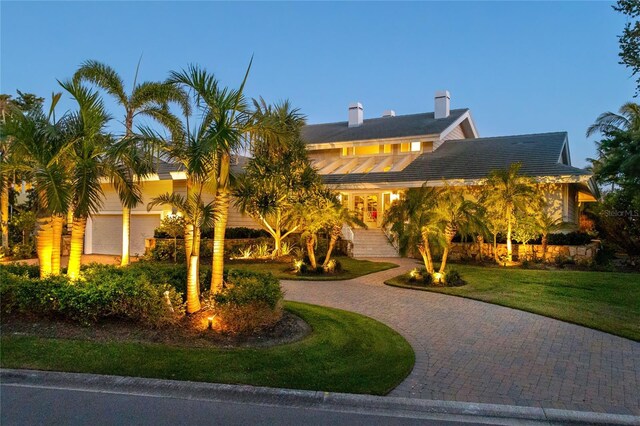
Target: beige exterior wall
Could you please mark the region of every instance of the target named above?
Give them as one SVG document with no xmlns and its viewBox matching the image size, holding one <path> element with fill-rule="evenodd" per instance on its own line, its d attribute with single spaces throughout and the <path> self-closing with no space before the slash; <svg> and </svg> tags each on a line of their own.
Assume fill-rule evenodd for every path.
<svg viewBox="0 0 640 426">
<path fill-rule="evenodd" d="M 465 135 L 463 130 L 461 126 L 459 125 L 456 127 L 443 138 L 442 137 L 442 141 L 453 140 L 465 139 Z"/>
<path fill-rule="evenodd" d="M 173 189 L 172 181 L 166 180 L 162 181 L 147 181 L 142 183 L 143 201 L 131 211 L 134 212 L 147 212 L 147 205 L 151 199 L 157 196 L 168 192 L 171 193 Z M 113 187 L 109 184 L 102 184 L 102 188 L 105 196 L 103 206 L 100 211 L 101 213 L 108 212 L 121 212 L 122 208 L 119 198 Z M 162 211 L 164 207 L 160 206 L 156 206 L 151 211 Z M 163 210 L 167 210 L 166 206 Z"/>
</svg>

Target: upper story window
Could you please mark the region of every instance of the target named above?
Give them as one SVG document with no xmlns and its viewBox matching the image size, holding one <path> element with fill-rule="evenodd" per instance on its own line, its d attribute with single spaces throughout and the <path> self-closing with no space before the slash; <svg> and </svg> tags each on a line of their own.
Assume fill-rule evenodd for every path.
<svg viewBox="0 0 640 426">
<path fill-rule="evenodd" d="M 421 151 L 421 142 L 419 141 L 415 141 L 411 142 L 405 143 L 400 144 L 400 152 L 417 152 Z"/>
</svg>

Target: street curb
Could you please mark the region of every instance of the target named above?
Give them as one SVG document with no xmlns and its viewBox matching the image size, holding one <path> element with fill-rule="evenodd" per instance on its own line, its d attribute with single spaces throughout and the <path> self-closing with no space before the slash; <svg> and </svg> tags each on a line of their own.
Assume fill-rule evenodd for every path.
<svg viewBox="0 0 640 426">
<path fill-rule="evenodd" d="M 429 400 L 287 389 L 197 382 L 88 374 L 54 372 L 30 370 L 0 369 L 0 381 L 3 385 L 34 386 L 98 392 L 225 402 L 234 402 L 295 407 L 303 407 L 361 413 L 375 413 L 392 416 L 427 418 L 431 416 L 456 416 L 463 419 L 481 419 L 511 423 L 515 421 L 536 424 L 575 424 L 640 425 L 640 416 L 552 409 L 539 407 L 528 407 L 492 404 Z"/>
</svg>

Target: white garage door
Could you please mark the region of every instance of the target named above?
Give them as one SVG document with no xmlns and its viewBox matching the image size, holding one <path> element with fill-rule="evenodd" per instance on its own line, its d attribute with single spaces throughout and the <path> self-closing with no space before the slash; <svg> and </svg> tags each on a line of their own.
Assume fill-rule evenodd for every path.
<svg viewBox="0 0 640 426">
<path fill-rule="evenodd" d="M 122 244 L 122 215 L 99 215 L 92 218 L 92 253 L 97 254 L 109 254 L 120 255 Z M 145 250 L 145 238 L 150 238 L 154 236 L 154 231 L 160 224 L 160 215 L 131 215 L 131 234 L 130 238 L 131 250 L 130 252 L 132 256 L 139 255 L 143 255 Z"/>
</svg>

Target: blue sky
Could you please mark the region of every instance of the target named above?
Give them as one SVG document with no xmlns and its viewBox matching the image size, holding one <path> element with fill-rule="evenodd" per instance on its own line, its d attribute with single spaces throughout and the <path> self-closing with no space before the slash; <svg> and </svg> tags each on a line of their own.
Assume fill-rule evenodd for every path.
<svg viewBox="0 0 640 426">
<path fill-rule="evenodd" d="M 69 78 L 84 59 L 97 59 L 113 66 L 131 84 L 138 59 L 142 54 L 141 80 L 163 80 L 169 71 L 194 62 L 206 67 L 227 85 L 238 86 L 252 54 L 254 59 L 246 94 L 272 101 L 288 98 L 306 114 L 310 123 L 346 120 L 348 103 L 358 100 L 364 104 L 365 117 L 379 117 L 385 109 L 393 109 L 399 114 L 433 111 L 433 93 L 439 89 L 449 89 L 453 108 L 470 108 L 481 136 L 491 136 L 567 130 L 570 138 L 573 164 L 586 166 L 585 157 L 595 156 L 594 144 L 584 136 L 586 128 L 602 111 L 615 110 L 623 103 L 632 99 L 634 85 L 628 71 L 617 63 L 617 40 L 626 20 L 605 2 L 523 2 L 329 3 L 99 2 L 1 2 L 0 90 L 12 94 L 18 89 L 46 96 L 58 88 L 55 80 Z M 73 107 L 67 98 L 62 109 Z M 112 109 L 118 118 L 121 111 Z"/>
</svg>

